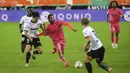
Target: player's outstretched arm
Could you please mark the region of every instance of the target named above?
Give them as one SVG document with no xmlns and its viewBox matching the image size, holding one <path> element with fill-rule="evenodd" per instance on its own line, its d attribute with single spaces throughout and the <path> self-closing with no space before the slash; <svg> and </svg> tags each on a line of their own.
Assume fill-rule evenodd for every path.
<svg viewBox="0 0 130 73">
<path fill-rule="evenodd" d="M 38 34 L 35 36 L 40 36 L 44 35 L 44 32 L 42 32 Z"/>
<path fill-rule="evenodd" d="M 35 36 L 44 36 L 42 35 L 47 36 L 48 35 L 47 31 L 44 25 L 44 30 L 40 33 Z"/>
<path fill-rule="evenodd" d="M 40 25 L 40 27 L 42 30 L 43 31 L 35 36 L 40 36 L 44 35 L 45 37 L 46 33 L 45 35 L 46 29 L 45 23 L 41 24 L 43 25 Z"/>
<path fill-rule="evenodd" d="M 72 30 L 75 32 L 78 31 L 72 27 L 72 25 L 67 22 L 62 22 L 62 24 L 67 26 Z"/>
</svg>

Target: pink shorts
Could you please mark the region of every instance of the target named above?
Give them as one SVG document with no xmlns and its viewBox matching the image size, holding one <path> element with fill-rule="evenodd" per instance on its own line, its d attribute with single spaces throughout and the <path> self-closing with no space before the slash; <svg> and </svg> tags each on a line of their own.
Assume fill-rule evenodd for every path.
<svg viewBox="0 0 130 73">
<path fill-rule="evenodd" d="M 53 41 L 54 47 L 54 48 L 59 49 L 61 49 L 62 53 L 64 53 L 64 49 L 66 45 L 66 44 L 65 40 L 60 40 L 56 41 Z"/>
<path fill-rule="evenodd" d="M 117 25 L 110 24 L 110 30 L 111 32 L 120 33 L 120 24 L 115 24 Z"/>
</svg>

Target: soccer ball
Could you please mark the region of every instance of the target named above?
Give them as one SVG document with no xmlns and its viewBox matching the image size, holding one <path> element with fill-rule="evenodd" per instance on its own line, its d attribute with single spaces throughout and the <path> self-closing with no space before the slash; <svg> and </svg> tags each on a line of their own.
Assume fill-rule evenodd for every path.
<svg viewBox="0 0 130 73">
<path fill-rule="evenodd" d="M 80 61 L 76 61 L 75 66 L 75 68 L 82 68 L 83 66 L 82 62 Z"/>
</svg>

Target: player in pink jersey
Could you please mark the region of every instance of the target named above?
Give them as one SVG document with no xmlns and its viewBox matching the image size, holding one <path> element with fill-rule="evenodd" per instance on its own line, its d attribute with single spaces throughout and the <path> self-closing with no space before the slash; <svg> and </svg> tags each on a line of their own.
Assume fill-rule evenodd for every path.
<svg viewBox="0 0 130 73">
<path fill-rule="evenodd" d="M 38 36 L 45 35 L 46 37 L 46 35 L 50 37 L 52 40 L 54 45 L 53 52 L 52 51 L 53 55 L 57 50 L 59 55 L 59 56 L 61 60 L 62 60 L 66 67 L 70 66 L 69 65 L 64 56 L 64 49 L 66 44 L 63 31 L 62 25 L 64 25 L 68 26 L 71 30 L 76 31 L 76 30 L 72 28 L 72 27 L 69 23 L 61 21 L 54 20 L 54 18 L 53 14 L 49 14 L 48 17 L 48 21 L 49 19 L 50 24 L 47 26 L 45 31 L 37 35 Z"/>
<path fill-rule="evenodd" d="M 118 48 L 118 41 L 120 30 L 120 17 L 124 17 L 123 12 L 118 8 L 116 7 L 118 7 L 118 3 L 116 1 L 112 1 L 110 4 L 110 9 L 108 9 L 107 13 L 107 17 L 106 21 L 109 22 L 110 22 L 110 28 L 111 34 L 112 48 Z M 116 35 L 116 43 L 114 43 L 114 35 Z M 110 17 L 109 21 L 108 18 L 108 17 Z"/>
</svg>

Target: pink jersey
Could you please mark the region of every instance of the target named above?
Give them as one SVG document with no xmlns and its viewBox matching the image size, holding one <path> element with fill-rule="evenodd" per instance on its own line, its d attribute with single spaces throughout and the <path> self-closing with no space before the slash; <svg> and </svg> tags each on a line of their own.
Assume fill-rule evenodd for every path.
<svg viewBox="0 0 130 73">
<path fill-rule="evenodd" d="M 46 29 L 47 35 L 51 37 L 50 38 L 54 41 L 63 40 L 65 40 L 63 31 L 62 26 L 62 25 L 66 23 L 62 21 L 56 21 L 55 19 L 54 24 L 49 24 Z"/>
<path fill-rule="evenodd" d="M 110 19 L 110 23 L 113 25 L 115 25 L 119 23 L 120 21 L 120 16 L 124 14 L 123 13 L 119 8 L 114 9 L 112 8 L 108 10 L 107 13 L 108 15 L 109 13 Z"/>
</svg>

